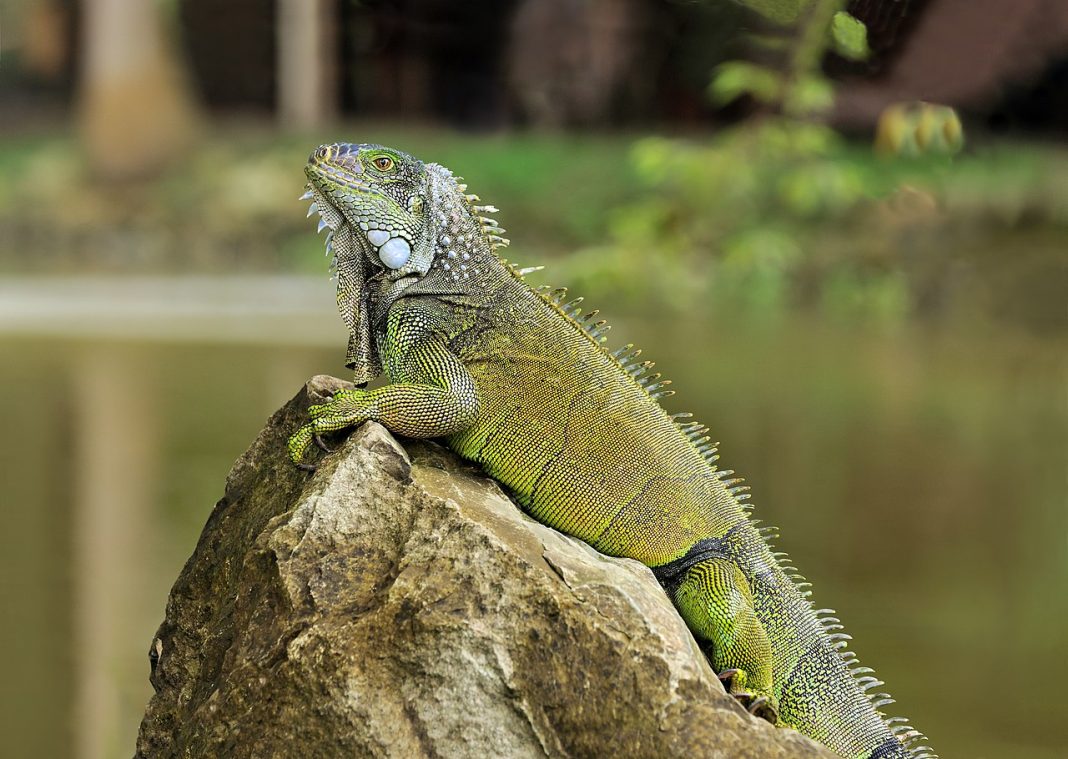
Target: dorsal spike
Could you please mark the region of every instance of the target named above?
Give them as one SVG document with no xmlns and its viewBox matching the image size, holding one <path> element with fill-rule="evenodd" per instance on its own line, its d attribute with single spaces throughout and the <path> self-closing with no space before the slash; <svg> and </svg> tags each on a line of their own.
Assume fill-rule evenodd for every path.
<svg viewBox="0 0 1068 759">
<path fill-rule="evenodd" d="M 563 310 L 570 315 L 574 316 L 578 316 L 581 312 L 580 304 L 584 301 L 584 297 L 578 297 L 568 302 L 562 306 Z"/>
</svg>

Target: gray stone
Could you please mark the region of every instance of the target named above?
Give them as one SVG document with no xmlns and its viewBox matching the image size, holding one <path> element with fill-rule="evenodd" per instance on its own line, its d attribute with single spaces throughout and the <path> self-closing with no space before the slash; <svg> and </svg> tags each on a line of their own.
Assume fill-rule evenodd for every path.
<svg viewBox="0 0 1068 759">
<path fill-rule="evenodd" d="M 305 409 L 347 384 L 330 377 L 315 377 L 299 395 L 276 414 L 231 471 L 225 490 L 168 599 L 165 619 L 152 643 L 154 692 L 137 738 L 137 757 L 715 757 L 829 757 L 828 753 L 800 735 L 751 717 L 727 695 L 649 570 L 634 561 L 611 559 L 524 516 L 493 481 L 434 443 L 406 441 L 406 450 L 379 424 L 361 426 L 310 476 L 290 465 L 284 440 L 305 419 Z"/>
</svg>

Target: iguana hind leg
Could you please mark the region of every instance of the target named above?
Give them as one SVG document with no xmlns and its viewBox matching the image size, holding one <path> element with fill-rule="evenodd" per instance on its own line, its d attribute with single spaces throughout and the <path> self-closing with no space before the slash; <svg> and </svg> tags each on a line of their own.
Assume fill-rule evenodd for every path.
<svg viewBox="0 0 1068 759">
<path fill-rule="evenodd" d="M 777 721 L 778 706 L 772 688 L 772 652 L 768 636 L 756 616 L 749 584 L 736 564 L 727 558 L 710 558 L 699 562 L 688 569 L 673 592 L 673 600 L 690 629 L 710 649 L 709 658 L 715 671 L 721 673 L 726 689 L 754 713 L 773 723 Z"/>
</svg>

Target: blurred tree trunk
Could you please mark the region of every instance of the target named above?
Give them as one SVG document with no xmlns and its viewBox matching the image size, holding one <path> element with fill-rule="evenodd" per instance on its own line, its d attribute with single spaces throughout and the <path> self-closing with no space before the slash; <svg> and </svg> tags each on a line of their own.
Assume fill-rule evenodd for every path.
<svg viewBox="0 0 1068 759">
<path fill-rule="evenodd" d="M 285 125 L 298 128 L 309 128 L 318 126 L 335 115 L 337 106 L 336 70 L 334 64 L 338 36 L 335 0 L 278 0 L 277 49 L 278 112 L 281 120 Z"/>
<path fill-rule="evenodd" d="M 638 0 L 523 0 L 512 19 L 510 44 L 507 51 L 508 83 L 524 119 L 535 126 L 553 128 L 570 125 L 602 125 L 609 122 L 620 101 L 627 100 L 629 85 L 641 78 L 646 36 L 650 23 L 645 3 Z"/>
<path fill-rule="evenodd" d="M 191 142 L 195 120 L 195 109 L 175 49 L 165 32 L 160 3 L 155 0 L 83 0 L 82 64 L 79 111 L 80 128 L 94 175 L 106 179 L 128 179 L 153 175 L 181 155 Z"/>
</svg>

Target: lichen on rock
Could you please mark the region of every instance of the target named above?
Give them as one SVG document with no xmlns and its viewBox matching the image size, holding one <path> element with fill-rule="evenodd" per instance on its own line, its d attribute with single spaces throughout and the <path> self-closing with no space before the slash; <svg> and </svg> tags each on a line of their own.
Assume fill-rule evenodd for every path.
<svg viewBox="0 0 1068 759">
<path fill-rule="evenodd" d="M 165 619 L 151 645 L 153 695 L 136 743 L 138 757 L 587 757 L 828 757 L 827 752 L 793 731 L 777 729 L 747 714 L 722 688 L 689 632 L 649 570 L 636 562 L 608 557 L 523 515 L 493 481 L 433 442 L 406 440 L 403 447 L 380 424 L 361 425 L 310 477 L 290 464 L 284 442 L 313 404 L 347 385 L 332 377 L 318 377 L 274 416 L 229 474 L 225 490 L 168 599 Z"/>
</svg>

